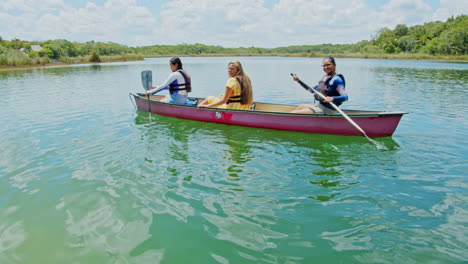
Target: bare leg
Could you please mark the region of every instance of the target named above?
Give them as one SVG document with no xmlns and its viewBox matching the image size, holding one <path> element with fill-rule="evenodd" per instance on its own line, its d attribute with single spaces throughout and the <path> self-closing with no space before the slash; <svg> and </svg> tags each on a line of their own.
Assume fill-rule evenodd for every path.
<svg viewBox="0 0 468 264">
<path fill-rule="evenodd" d="M 166 95 L 163 99 L 160 100 L 160 102 L 168 102 L 169 96 L 170 95 Z"/>
<path fill-rule="evenodd" d="M 205 98 L 202 102 L 197 105 L 198 107 L 203 106 L 205 106 L 213 103 L 217 101 L 219 99 L 213 96 L 209 96 Z"/>
<path fill-rule="evenodd" d="M 295 109 L 290 112 L 293 113 L 310 114 L 314 113 L 315 112 L 311 109 L 314 109 L 314 105 L 308 104 L 301 104 Z"/>
<path fill-rule="evenodd" d="M 199 103 L 198 104 L 197 106 L 203 106 L 207 104 L 209 100 L 210 99 L 206 98 Z"/>
</svg>

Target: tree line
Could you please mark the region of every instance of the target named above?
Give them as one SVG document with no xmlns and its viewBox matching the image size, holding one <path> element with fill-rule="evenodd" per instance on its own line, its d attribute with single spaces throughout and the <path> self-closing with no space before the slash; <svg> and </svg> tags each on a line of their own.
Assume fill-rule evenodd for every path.
<svg viewBox="0 0 468 264">
<path fill-rule="evenodd" d="M 391 55 L 403 58 L 407 57 L 422 58 L 429 56 L 433 58 L 439 56 L 449 56 L 466 60 L 468 53 L 468 15 L 463 15 L 456 17 L 451 17 L 445 22 L 438 21 L 426 23 L 422 25 L 408 26 L 400 24 L 393 29 L 381 28 L 371 40 L 364 40 L 354 44 L 330 44 L 291 46 L 274 48 L 247 47 L 229 48 L 200 44 L 156 45 L 137 47 L 132 47 L 110 42 L 100 42 L 90 41 L 85 43 L 73 42 L 61 39 L 44 41 L 4 40 L 0 37 L 0 66 L 15 66 L 41 64 L 49 64 L 55 62 L 67 63 L 84 62 L 92 62 L 141 59 L 145 57 L 170 56 L 307 56 L 311 57 L 316 56 L 330 55 L 347 57 L 380 57 L 385 58 Z"/>
<path fill-rule="evenodd" d="M 141 55 L 135 53 L 135 49 L 127 46 L 111 42 L 105 43 L 92 41 L 84 43 L 72 42 L 63 39 L 42 41 L 26 41 L 15 39 L 10 41 L 4 40 L 0 36 L 0 66 L 16 66 L 40 64 L 61 63 L 72 63 L 95 62 L 119 60 L 124 60 L 143 59 Z"/>
<path fill-rule="evenodd" d="M 434 55 L 438 54 L 447 55 L 464 55 L 468 54 L 468 16 L 464 15 L 455 18 L 449 18 L 446 23 L 438 21 L 409 27 L 402 24 L 397 25 L 393 31 L 385 27 L 379 31 L 376 38 L 369 43 L 357 43 L 356 45 L 362 45 L 367 48 L 375 47 L 386 53 L 397 53 L 401 52 L 412 53 L 422 53 Z"/>
</svg>

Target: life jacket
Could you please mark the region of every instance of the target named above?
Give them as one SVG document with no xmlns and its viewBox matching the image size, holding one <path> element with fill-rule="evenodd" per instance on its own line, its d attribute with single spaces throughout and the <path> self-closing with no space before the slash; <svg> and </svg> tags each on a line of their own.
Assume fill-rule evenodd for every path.
<svg viewBox="0 0 468 264">
<path fill-rule="evenodd" d="M 340 95 L 336 90 L 332 92 L 329 88 L 329 84 L 331 80 L 334 76 L 327 76 L 325 80 L 322 79 L 319 83 L 317 89 L 316 87 L 316 91 L 320 93 L 326 97 L 329 96 L 338 96 Z M 324 100 L 316 93 L 314 94 L 315 100 L 322 102 Z M 343 75 L 341 74 L 336 74 L 336 76 L 338 76 L 342 79 L 343 83 L 344 87 L 345 85 L 345 80 Z"/>
<path fill-rule="evenodd" d="M 174 91 L 185 90 L 188 92 L 191 92 L 191 79 L 189 75 L 182 69 L 178 69 L 180 70 L 176 70 L 183 76 L 185 83 L 179 84 L 170 84 L 169 87 L 169 91 L 171 95 L 172 93 L 173 95 Z"/>
<path fill-rule="evenodd" d="M 235 96 L 231 96 L 228 100 L 226 104 L 233 103 L 238 103 L 236 102 L 240 103 L 242 102 L 241 99 L 241 95 L 233 95 Z M 242 92 L 242 88 L 240 80 L 236 77 L 236 79 L 238 82 L 241 89 L 240 89 Z"/>
<path fill-rule="evenodd" d="M 240 104 L 241 102 L 241 96 L 239 95 L 237 96 L 231 96 L 228 100 L 226 104 L 239 102 Z"/>
</svg>

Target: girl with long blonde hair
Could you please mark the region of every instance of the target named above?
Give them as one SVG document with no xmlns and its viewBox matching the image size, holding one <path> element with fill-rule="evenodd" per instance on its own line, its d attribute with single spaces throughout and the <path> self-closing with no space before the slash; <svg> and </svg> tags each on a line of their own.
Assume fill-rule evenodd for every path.
<svg viewBox="0 0 468 264">
<path fill-rule="evenodd" d="M 246 75 L 243 69 L 242 64 L 238 61 L 228 62 L 228 72 L 229 78 L 226 84 L 225 93 L 220 96 L 220 99 L 213 96 L 209 96 L 200 103 L 199 102 L 198 107 L 214 107 L 232 109 L 240 109 L 249 110 L 253 101 L 253 94 L 251 81 L 248 75 Z"/>
</svg>

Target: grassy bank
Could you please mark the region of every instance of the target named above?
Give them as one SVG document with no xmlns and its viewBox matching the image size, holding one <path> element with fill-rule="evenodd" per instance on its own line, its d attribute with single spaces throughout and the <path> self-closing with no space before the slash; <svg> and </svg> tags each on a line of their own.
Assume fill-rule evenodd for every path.
<svg viewBox="0 0 468 264">
<path fill-rule="evenodd" d="M 417 54 L 399 53 L 401 54 L 390 54 L 380 53 L 376 54 L 364 53 L 318 53 L 313 52 L 309 53 L 300 53 L 268 54 L 245 53 L 241 54 L 196 54 L 186 55 L 188 54 L 178 55 L 171 54 L 163 55 L 159 54 L 155 56 L 156 55 L 141 55 L 146 58 L 169 57 L 175 56 L 186 57 L 292 57 L 315 58 L 323 58 L 327 56 L 332 56 L 336 58 L 351 58 L 374 59 L 384 59 L 407 60 L 424 60 L 443 61 L 464 62 L 468 62 L 468 55 L 459 55 L 455 56 L 447 55 L 439 55 Z"/>
<path fill-rule="evenodd" d="M 94 55 L 73 57 L 62 57 L 58 60 L 50 59 L 46 57 L 30 57 L 26 55 L 15 51 L 13 52 L 0 55 L 0 69 L 12 69 L 17 68 L 38 67 L 73 64 L 94 63 L 118 62 L 127 61 L 135 61 L 144 59 L 144 55 L 134 54 L 125 54 L 109 56 L 98 56 Z"/>
<path fill-rule="evenodd" d="M 447 55 L 439 55 L 417 54 L 407 54 L 409 53 L 391 54 L 379 53 L 375 54 L 367 53 L 327 53 L 329 54 L 321 53 L 298 53 L 294 54 L 279 54 L 274 56 L 291 57 L 299 57 L 322 58 L 328 56 L 332 56 L 336 58 L 351 58 L 374 59 L 384 59 L 407 60 L 422 60 L 445 61 L 464 62 L 468 62 L 468 55 L 459 55 L 455 56 Z M 258 55 L 251 55 L 254 56 L 260 56 Z"/>
<path fill-rule="evenodd" d="M 8 57 L 4 56 L 4 54 L 0 55 L 0 69 L 7 69 L 31 67 L 38 67 L 62 65 L 76 64 L 93 63 L 119 62 L 126 61 L 135 61 L 142 60 L 145 58 L 168 57 L 176 56 L 185 57 L 252 57 L 256 56 L 275 57 L 293 57 L 316 58 L 322 58 L 328 56 L 333 56 L 336 58 L 351 58 L 374 59 L 414 60 L 452 61 L 453 62 L 468 62 L 468 55 L 460 55 L 456 56 L 444 55 L 412 54 L 407 53 L 393 54 L 387 54 L 383 53 L 379 54 L 362 53 L 334 54 L 325 54 L 312 52 L 310 53 L 276 54 L 256 54 L 252 53 L 236 54 L 182 54 L 178 55 L 170 54 L 147 55 L 139 54 L 126 54 L 111 56 L 97 56 L 62 57 L 58 60 L 52 60 L 48 58 L 37 57 L 33 58 L 16 54 Z"/>
</svg>

